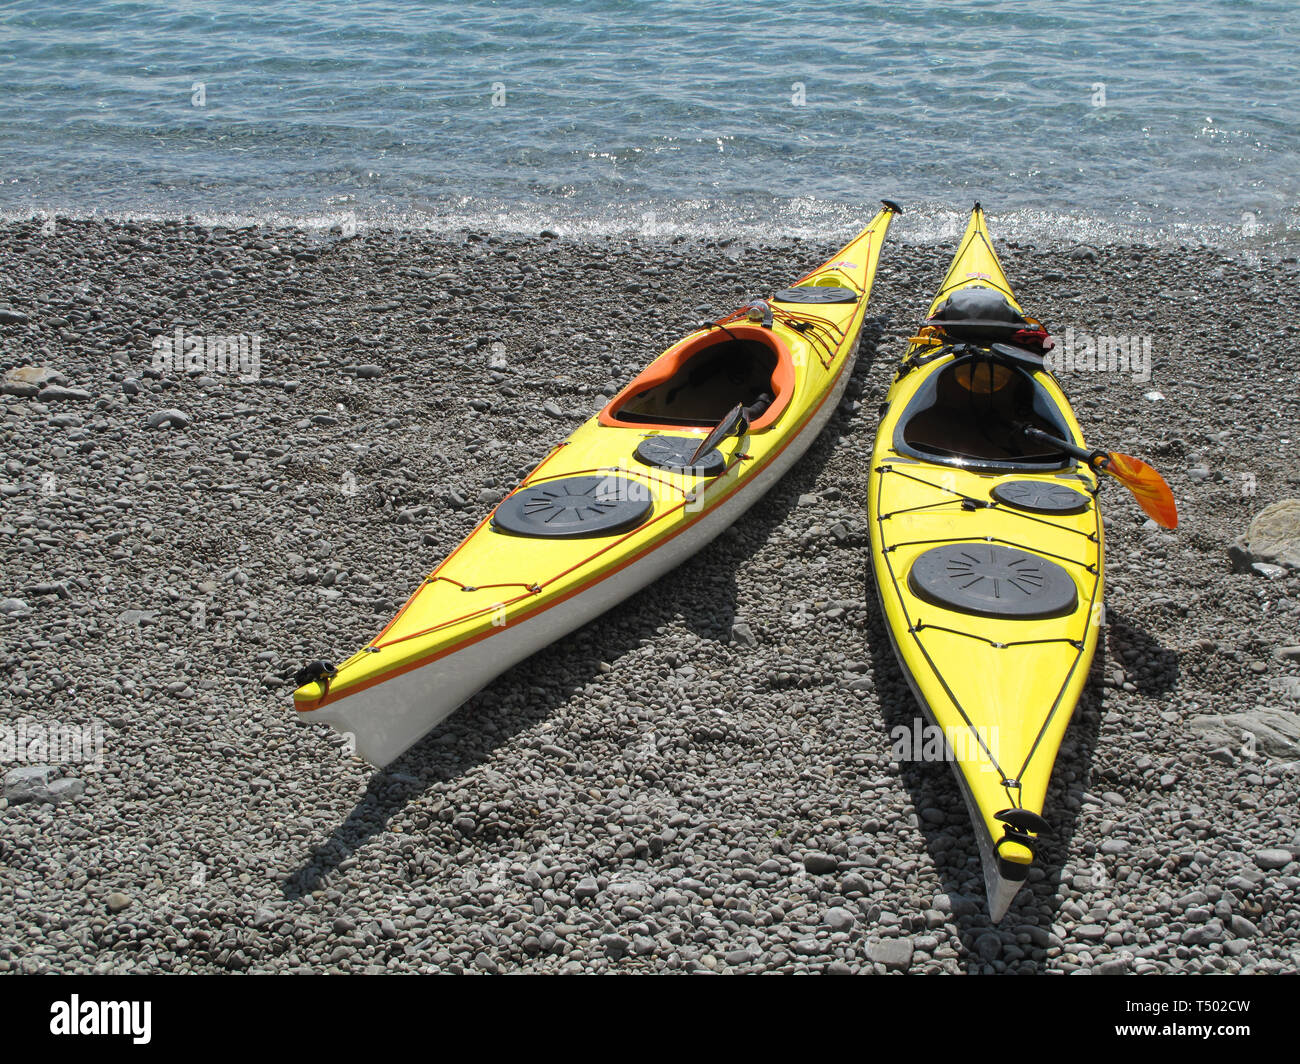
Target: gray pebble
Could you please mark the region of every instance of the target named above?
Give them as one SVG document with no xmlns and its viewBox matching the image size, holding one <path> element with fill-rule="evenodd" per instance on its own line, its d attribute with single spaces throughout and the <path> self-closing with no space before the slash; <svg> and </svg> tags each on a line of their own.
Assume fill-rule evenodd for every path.
<svg viewBox="0 0 1300 1064">
<path fill-rule="evenodd" d="M 85 390 L 57 385 L 50 385 L 40 390 L 37 398 L 42 402 L 83 401 L 92 399 L 91 393 Z"/>
<path fill-rule="evenodd" d="M 807 854 L 803 858 L 803 866 L 808 873 L 819 875 L 834 872 L 838 867 L 838 859 L 829 854 L 816 852 Z"/>
<path fill-rule="evenodd" d="M 757 646 L 758 640 L 750 626 L 744 622 L 737 622 L 732 625 L 731 634 L 732 641 L 742 646 L 749 647 Z"/>
<path fill-rule="evenodd" d="M 873 939 L 866 944 L 866 956 L 874 963 L 883 964 L 888 968 L 905 970 L 911 966 L 914 950 L 912 942 L 907 939 Z"/>
<path fill-rule="evenodd" d="M 192 421 L 187 414 L 177 409 L 164 409 L 151 414 L 147 420 L 147 424 L 151 428 L 157 429 L 166 427 L 171 428 L 187 428 Z"/>
<path fill-rule="evenodd" d="M 49 776 L 52 770 L 48 765 L 32 765 L 15 768 L 6 773 L 4 779 L 4 797 L 10 802 L 15 804 L 29 801 L 44 800 L 48 793 Z"/>
<path fill-rule="evenodd" d="M 85 790 L 85 783 L 79 778 L 65 777 L 49 783 L 46 794 L 46 800 L 56 803 L 81 796 Z"/>
<path fill-rule="evenodd" d="M 1254 856 L 1255 863 L 1260 868 L 1266 870 L 1279 870 L 1285 867 L 1295 859 L 1289 851 L 1280 848 L 1258 850 Z"/>
</svg>

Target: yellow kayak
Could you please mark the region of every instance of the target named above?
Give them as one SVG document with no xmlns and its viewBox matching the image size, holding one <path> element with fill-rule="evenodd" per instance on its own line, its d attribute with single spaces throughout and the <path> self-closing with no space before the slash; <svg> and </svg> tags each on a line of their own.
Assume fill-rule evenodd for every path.
<svg viewBox="0 0 1300 1064">
<path fill-rule="evenodd" d="M 838 255 L 791 286 L 687 336 L 655 360 L 592 418 L 561 442 L 422 582 L 380 635 L 337 667 L 318 661 L 298 673 L 294 704 L 304 720 L 325 722 L 354 739 L 356 752 L 379 767 L 390 762 L 500 673 L 617 604 L 690 556 L 732 524 L 801 456 L 834 412 L 851 373 L 882 244 L 897 207 L 889 203 Z"/>
<path fill-rule="evenodd" d="M 1103 584 L 1103 527 L 1096 500 L 1099 480 L 1090 466 L 1033 440 L 1026 426 L 1082 448 L 1084 440 L 1066 397 L 1042 359 L 1049 342 L 1041 325 L 1022 314 L 994 250 L 978 203 L 920 334 L 913 338 L 891 387 L 873 453 L 868 494 L 872 560 L 879 598 L 898 659 L 956 774 L 978 836 L 992 919 L 1001 919 L 1028 873 L 1041 833 L 1049 829 L 1042 808 L 1056 754 L 1087 677 L 1099 634 Z"/>
</svg>

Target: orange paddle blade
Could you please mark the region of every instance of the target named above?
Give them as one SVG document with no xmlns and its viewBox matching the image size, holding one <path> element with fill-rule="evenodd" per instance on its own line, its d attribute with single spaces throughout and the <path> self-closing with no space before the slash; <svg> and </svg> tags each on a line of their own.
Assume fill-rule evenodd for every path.
<svg viewBox="0 0 1300 1064">
<path fill-rule="evenodd" d="M 1111 451 L 1100 465 L 1101 469 L 1117 479 L 1129 489 L 1144 512 L 1162 527 L 1172 529 L 1177 528 L 1178 518 L 1176 502 L 1171 490 L 1161 475 L 1148 464 L 1133 456 Z"/>
</svg>

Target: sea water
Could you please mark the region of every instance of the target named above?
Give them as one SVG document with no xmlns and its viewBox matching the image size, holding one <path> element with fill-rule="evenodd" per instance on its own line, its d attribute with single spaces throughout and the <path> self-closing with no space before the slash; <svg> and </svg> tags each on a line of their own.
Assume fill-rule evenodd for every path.
<svg viewBox="0 0 1300 1064">
<path fill-rule="evenodd" d="M 50 3 L 0 3 L 0 216 L 193 216 L 206 220 L 605 233 L 841 236 L 887 196 L 910 208 L 906 239 L 941 239 L 955 232 L 976 198 L 995 216 L 1000 238 L 1157 242 L 1283 248 L 1300 237 L 1300 9 L 1294 0 L 951 2 L 588 0 L 572 3 L 381 0 L 270 3 L 245 0 Z"/>
</svg>

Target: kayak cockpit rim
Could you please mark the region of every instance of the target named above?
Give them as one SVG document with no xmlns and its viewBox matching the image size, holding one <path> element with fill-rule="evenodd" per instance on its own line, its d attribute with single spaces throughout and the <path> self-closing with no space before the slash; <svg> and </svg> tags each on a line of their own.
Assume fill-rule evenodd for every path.
<svg viewBox="0 0 1300 1064">
<path fill-rule="evenodd" d="M 978 472 L 1054 472 L 1071 468 L 1075 460 L 1057 451 L 1034 452 L 1027 449 L 1028 440 L 1018 425 L 1029 424 L 1066 437 L 1073 435 L 1058 405 L 1036 373 L 1007 360 L 991 358 L 984 349 L 965 350 L 929 365 L 926 377 L 898 417 L 891 444 L 897 453 L 936 464 L 956 466 Z"/>
<path fill-rule="evenodd" d="M 661 355 L 616 394 L 597 417 L 605 427 L 661 430 L 667 427 L 710 431 L 733 406 L 754 404 L 763 392 L 772 396 L 772 401 L 748 429 L 759 432 L 774 424 L 790 402 L 796 383 L 794 357 L 788 344 L 774 329 L 744 324 L 730 324 L 692 334 Z M 717 380 L 725 376 L 739 376 L 739 386 L 731 380 Z"/>
</svg>

